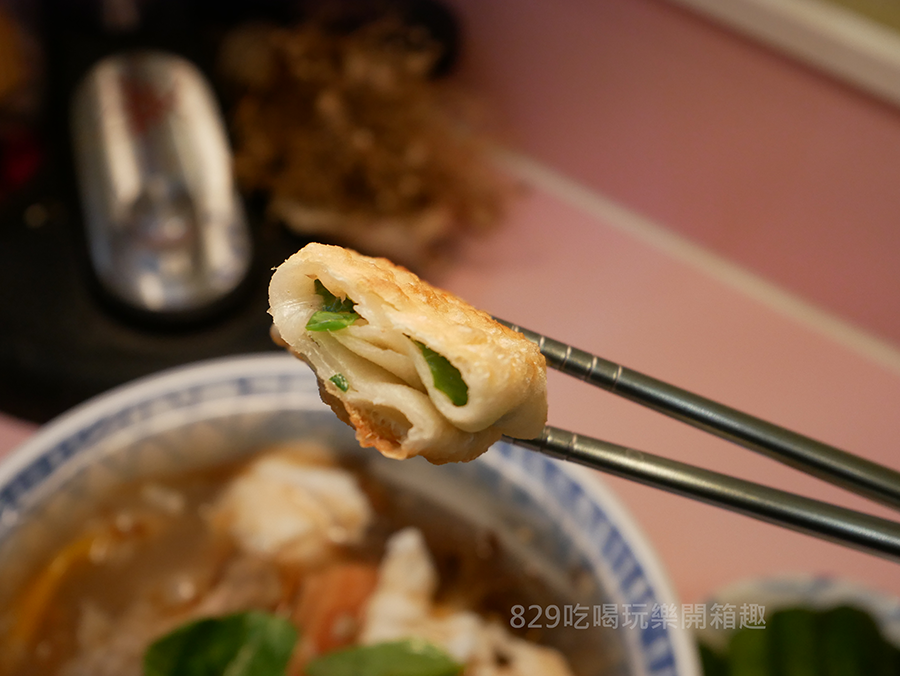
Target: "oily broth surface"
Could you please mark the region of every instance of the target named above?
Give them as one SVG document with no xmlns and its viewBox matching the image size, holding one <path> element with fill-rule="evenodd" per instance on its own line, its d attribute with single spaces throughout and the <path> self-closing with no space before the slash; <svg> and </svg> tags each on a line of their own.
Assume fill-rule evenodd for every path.
<svg viewBox="0 0 900 676">
<path fill-rule="evenodd" d="M 238 554 L 232 542 L 209 527 L 208 509 L 224 486 L 242 468 L 239 464 L 134 482 L 114 491 L 86 522 L 72 541 L 104 527 L 122 531 L 122 540 L 110 547 L 102 564 L 83 561 L 69 570 L 54 594 L 24 661 L 11 671 L 0 662 L 1 676 L 31 676 L 36 673 L 52 675 L 78 651 L 76 637 L 86 601 L 113 618 L 124 612 L 136 599 L 148 599 L 178 613 L 191 606 L 187 585 L 199 596 L 213 587 Z M 473 609 L 508 626 L 513 605 L 538 606 L 590 605 L 598 601 L 553 589 L 526 563 L 505 550 L 496 531 L 468 523 L 418 493 L 398 490 L 374 479 L 361 459 L 341 463 L 356 475 L 373 505 L 375 517 L 363 543 L 344 552 L 349 559 L 379 562 L 389 534 L 409 525 L 421 529 L 439 572 L 438 600 Z M 513 630 L 517 634 L 559 649 L 568 659 L 575 675 L 590 676 L 625 673 L 620 639 L 613 630 L 563 627 Z M 181 514 L 171 514 L 147 496 L 179 495 L 184 500 Z M 287 596 L 295 593 L 297 579 L 281 578 Z M 0 620 L 5 627 L 11 612 L 3 611 Z M 10 647 L 0 645 L 0 654 L 6 654 Z M 574 578 L 582 571 L 571 571 Z"/>
<path fill-rule="evenodd" d="M 79 618 L 86 603 L 113 617 L 122 614 L 136 598 L 155 598 L 167 607 L 179 608 L 174 588 L 182 580 L 192 580 L 200 593 L 208 589 L 225 562 L 236 553 L 232 544 L 212 532 L 202 514 L 236 468 L 230 467 L 188 473 L 178 477 L 147 480 L 124 485 L 99 502 L 94 513 L 82 524 L 68 531 L 70 539 L 60 543 L 61 552 L 98 532 L 122 532 L 111 545 L 81 558 L 70 567 L 47 604 L 24 661 L 15 670 L 1 673 L 15 676 L 39 673 L 51 675 L 76 653 Z M 180 514 L 168 513 L 147 502 L 147 488 L 165 491 L 183 498 L 183 508 Z M 35 577 L 25 585 L 27 590 L 50 563 L 50 558 L 35 569 Z M 95 564 L 90 558 L 103 559 Z M 20 607 L 20 597 L 13 607 Z M 9 618 L 2 618 L 5 627 Z"/>
</svg>

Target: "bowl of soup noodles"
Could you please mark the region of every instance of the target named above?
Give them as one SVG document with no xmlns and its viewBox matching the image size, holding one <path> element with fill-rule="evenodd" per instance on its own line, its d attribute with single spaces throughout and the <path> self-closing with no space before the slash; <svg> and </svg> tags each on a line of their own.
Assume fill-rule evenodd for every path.
<svg viewBox="0 0 900 676">
<path fill-rule="evenodd" d="M 311 370 L 289 355 L 267 354 L 220 359 L 174 369 L 121 387 L 82 405 L 45 426 L 0 466 L 0 675 L 94 676 L 187 673 L 190 651 L 247 656 L 246 650 L 281 652 L 281 663 L 265 654 L 251 667 L 230 663 L 228 674 L 390 674 L 384 664 L 400 664 L 407 674 L 626 676 L 677 676 L 699 674 L 692 641 L 676 618 L 680 608 L 660 563 L 629 515 L 596 477 L 580 469 L 500 441 L 475 461 L 437 466 L 419 458 L 397 461 L 359 447 L 351 431 L 321 402 Z"/>
</svg>

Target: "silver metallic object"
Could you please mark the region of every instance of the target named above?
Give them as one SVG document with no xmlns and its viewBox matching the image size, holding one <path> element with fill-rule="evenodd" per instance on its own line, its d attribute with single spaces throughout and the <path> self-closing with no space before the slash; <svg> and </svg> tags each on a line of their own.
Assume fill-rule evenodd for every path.
<svg viewBox="0 0 900 676">
<path fill-rule="evenodd" d="M 80 84 L 73 98 L 71 122 L 75 155 L 92 265 L 104 289 L 117 299 L 141 311 L 164 314 L 191 313 L 215 305 L 237 288 L 251 267 L 251 242 L 246 220 L 233 180 L 230 148 L 215 97 L 199 70 L 185 59 L 163 52 L 137 52 L 111 56 L 95 64 Z"/>
<path fill-rule="evenodd" d="M 604 441 L 548 426 L 537 440 L 509 439 L 515 444 L 743 514 L 900 562 L 900 523 L 826 503 Z M 529 330 L 498 320 L 538 344 L 550 367 L 652 409 L 665 414 L 893 508 L 900 509 L 900 472 L 870 461 L 735 410 Z"/>
</svg>

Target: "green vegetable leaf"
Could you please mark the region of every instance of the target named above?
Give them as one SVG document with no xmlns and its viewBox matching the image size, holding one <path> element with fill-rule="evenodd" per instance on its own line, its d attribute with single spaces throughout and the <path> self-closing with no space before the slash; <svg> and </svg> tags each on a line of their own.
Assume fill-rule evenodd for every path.
<svg viewBox="0 0 900 676">
<path fill-rule="evenodd" d="M 144 654 L 144 676 L 283 676 L 297 640 L 297 632 L 290 622 L 280 617 L 263 612 L 252 611 L 216 618 L 206 618 L 184 625 L 154 642 Z"/>
<path fill-rule="evenodd" d="M 307 676 L 455 676 L 461 673 L 464 665 L 458 663 L 436 646 L 421 640 L 407 640 L 351 648 L 328 654 L 315 659 L 308 664 L 305 672 Z"/>
<path fill-rule="evenodd" d="M 345 328 L 353 324 L 360 316 L 354 311 L 355 303 L 349 298 L 341 299 L 333 295 L 317 278 L 314 282 L 316 292 L 323 300 L 323 308 L 312 315 L 305 328 L 310 331 L 333 331 Z"/>
<path fill-rule="evenodd" d="M 315 291 L 323 300 L 323 310 L 331 312 L 352 312 L 356 304 L 349 298 L 342 299 L 333 295 L 317 278 L 314 282 L 315 287 Z"/>
<path fill-rule="evenodd" d="M 305 328 L 310 331 L 333 331 L 345 328 L 353 324 L 360 316 L 354 312 L 342 312 L 316 311 L 310 318 Z"/>
<path fill-rule="evenodd" d="M 876 621 L 866 610 L 849 606 L 839 606 L 829 609 L 816 609 L 808 607 L 781 607 L 771 614 L 769 621 L 760 625 L 742 627 L 731 634 L 726 652 L 720 655 L 701 643 L 700 648 L 704 676 L 895 676 L 900 674 L 900 651 L 882 634 Z"/>
<path fill-rule="evenodd" d="M 729 669 L 725 672 L 729 676 L 767 676 L 773 672 L 769 671 L 772 646 L 770 632 L 764 629 L 746 629 L 732 635 L 728 647 L 727 665 Z"/>
<path fill-rule="evenodd" d="M 797 607 L 782 609 L 772 615 L 765 630 L 755 630 L 755 634 L 768 634 L 770 664 L 778 664 L 778 672 L 790 676 L 815 676 L 818 672 L 817 664 L 822 648 L 818 635 L 819 613 L 814 609 Z M 766 674 L 765 670 L 753 673 Z"/>
<path fill-rule="evenodd" d="M 455 406 L 464 406 L 468 400 L 468 387 L 463 379 L 459 370 L 455 367 L 443 356 L 418 341 L 414 341 L 422 353 L 432 373 L 434 387 L 448 396 Z"/>
<path fill-rule="evenodd" d="M 346 377 L 339 373 L 333 375 L 329 380 L 337 386 L 342 392 L 347 392 L 349 388 L 349 383 L 346 378 Z"/>
<path fill-rule="evenodd" d="M 699 643 L 698 645 L 702 668 L 702 672 L 704 676 L 729 676 L 728 663 L 724 657 L 707 645 L 703 643 Z"/>
</svg>

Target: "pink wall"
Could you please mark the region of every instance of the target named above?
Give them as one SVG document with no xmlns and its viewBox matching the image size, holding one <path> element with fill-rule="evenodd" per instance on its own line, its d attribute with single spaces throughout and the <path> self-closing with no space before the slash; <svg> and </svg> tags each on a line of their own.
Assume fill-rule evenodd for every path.
<svg viewBox="0 0 900 676">
<path fill-rule="evenodd" d="M 662 0 L 452 0 L 465 21 L 467 50 L 462 73 L 503 123 L 503 134 L 516 148 L 677 231 L 877 335 L 900 345 L 900 137 L 900 111 Z"/>
<path fill-rule="evenodd" d="M 900 373 L 844 348 L 830 338 L 655 248 L 601 218 L 534 185 L 512 211 L 508 223 L 482 240 L 465 242 L 462 258 L 439 282 L 477 307 L 616 362 L 898 470 L 897 441 L 900 437 Z M 842 547 L 622 479 L 598 474 L 636 519 L 658 553 L 684 602 L 702 602 L 716 590 L 737 580 L 783 574 L 827 575 L 851 580 L 900 599 L 900 577 L 897 563 Z M 896 513 L 683 424 L 551 371 L 548 375 L 550 424 L 666 457 L 889 518 L 896 518 Z"/>
</svg>

